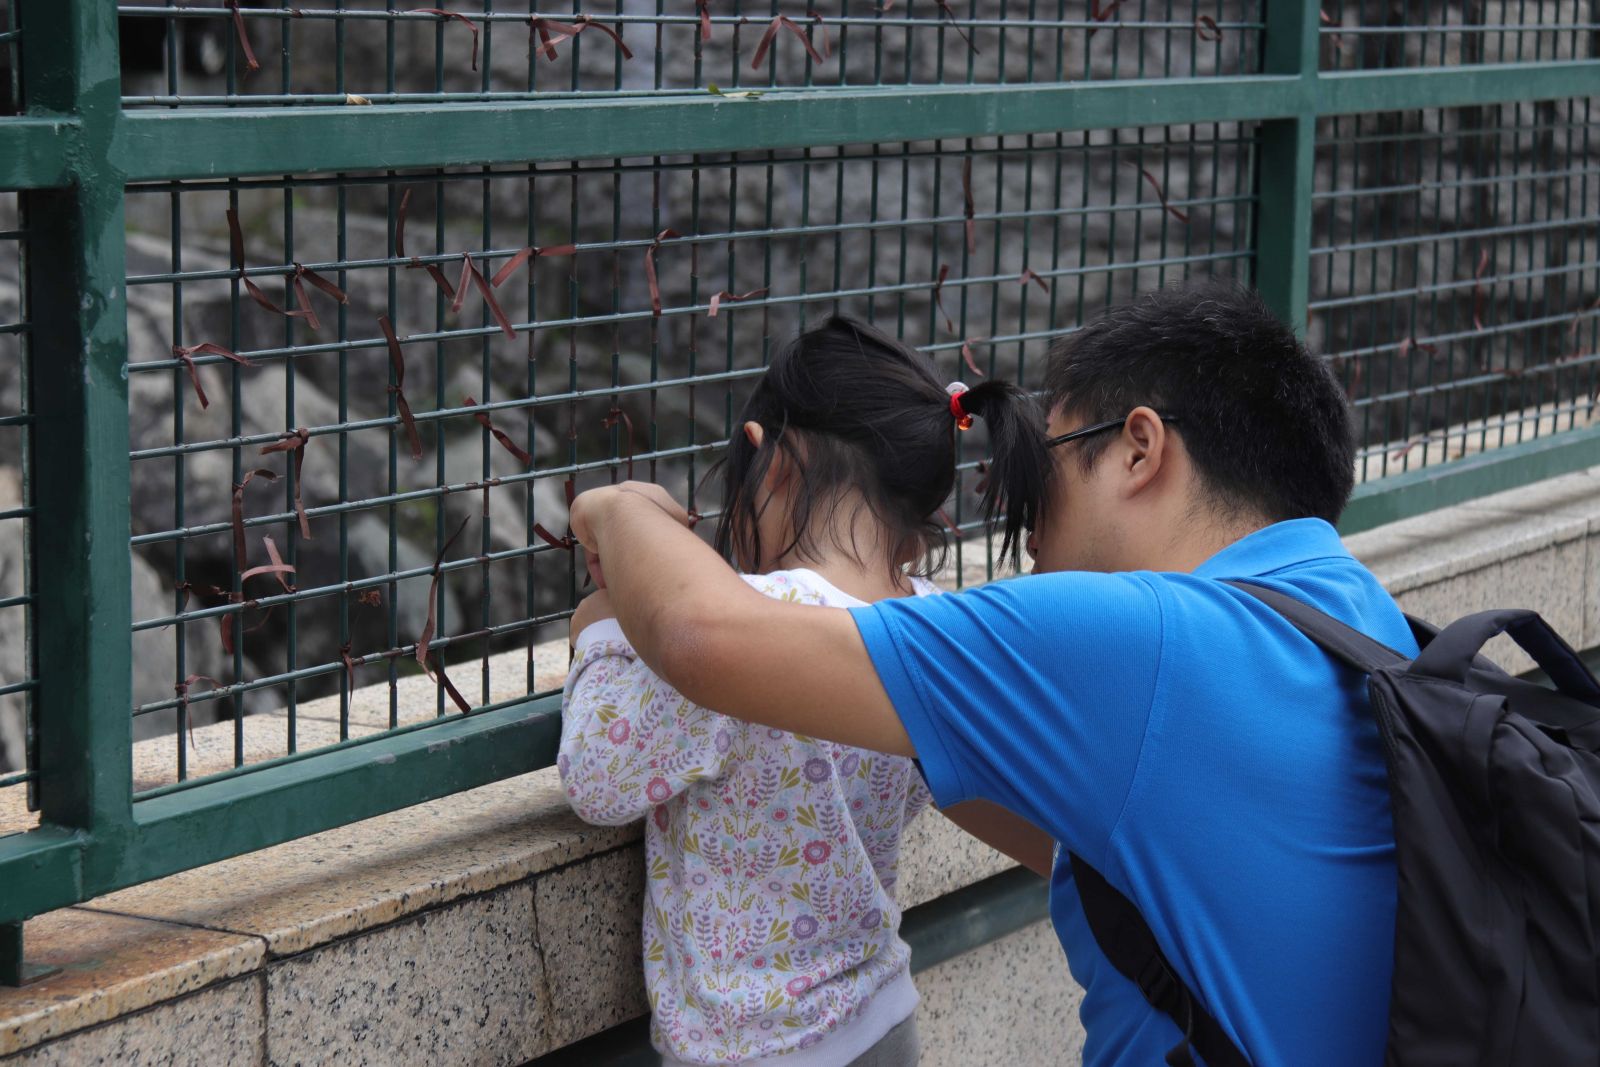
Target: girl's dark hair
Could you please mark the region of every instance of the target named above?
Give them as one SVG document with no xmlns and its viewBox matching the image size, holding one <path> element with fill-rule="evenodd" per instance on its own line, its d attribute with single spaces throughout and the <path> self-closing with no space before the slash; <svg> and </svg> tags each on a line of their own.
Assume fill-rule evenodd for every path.
<svg viewBox="0 0 1600 1067">
<path fill-rule="evenodd" d="M 781 449 L 800 483 L 789 518 L 794 540 L 771 555 L 774 559 L 796 549 L 805 555 L 816 555 L 816 537 L 852 488 L 890 534 L 893 562 L 912 560 L 921 574 L 936 568 L 945 548 L 945 527 L 935 516 L 955 487 L 955 422 L 948 394 L 930 359 L 857 320 L 837 316 L 793 339 L 772 361 L 745 407 L 741 420 L 758 422 L 765 432 L 760 449 L 736 430 L 722 465 L 725 497 L 714 541 L 718 551 L 741 566 L 757 566 L 763 558 L 757 520 L 768 501 L 761 489 L 773 458 Z M 1041 413 L 1028 395 L 1008 382 L 984 381 L 962 395 L 963 410 L 983 420 L 992 452 L 980 506 L 986 521 L 1002 523 L 1002 554 L 1017 564 L 1021 540 L 1044 504 L 1048 470 Z"/>
</svg>

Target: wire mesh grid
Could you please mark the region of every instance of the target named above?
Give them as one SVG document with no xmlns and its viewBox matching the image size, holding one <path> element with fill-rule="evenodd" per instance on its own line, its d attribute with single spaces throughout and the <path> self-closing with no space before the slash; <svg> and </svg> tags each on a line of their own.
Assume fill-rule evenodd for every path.
<svg viewBox="0 0 1600 1067">
<path fill-rule="evenodd" d="M 122 5 L 126 104 L 133 106 L 305 104 L 357 105 L 428 101 L 545 98 L 593 93 L 640 94 L 781 87 L 967 84 L 1246 74 L 1258 71 L 1263 0 L 1092 0 L 901 0 L 846 1 L 803 9 L 725 0 L 616 0 L 602 9 L 575 1 L 564 10 L 429 8 L 395 11 L 370 0 L 321 9 L 250 1 L 223 6 L 179 5 Z"/>
<path fill-rule="evenodd" d="M 1365 480 L 1592 423 L 1600 378 L 1600 133 L 1591 98 L 1438 111 L 1385 113 L 1327 120 L 1317 154 L 1310 342 L 1329 355 L 1350 393 L 1357 415 Z"/>
<path fill-rule="evenodd" d="M 17 193 L 0 192 L 0 826 L 8 831 L 24 829 L 37 823 L 37 757 L 35 739 L 37 673 L 33 643 L 33 585 L 30 558 L 32 500 L 28 477 L 31 440 L 28 365 L 28 329 L 24 275 L 24 227 L 20 218 Z"/>
<path fill-rule="evenodd" d="M 0 3 L 0 116 L 21 113 L 21 72 L 19 60 L 21 35 L 15 3 Z"/>
<path fill-rule="evenodd" d="M 1195 272 L 1249 275 L 1254 128 L 1230 124 L 442 172 L 130 186 L 128 244 L 136 733 L 173 739 L 174 758 L 135 772 L 143 790 L 465 710 L 520 700 L 558 683 L 566 664 L 537 658 L 540 641 L 562 637 L 583 576 L 564 536 L 566 492 L 625 476 L 658 480 L 712 521 L 721 492 L 704 480 L 772 347 L 836 310 L 858 315 L 926 350 L 949 378 L 999 374 L 1030 384 L 1047 345 L 1102 306 Z M 971 533 L 982 437 L 966 435 L 961 488 L 945 510 L 950 526 Z M 980 546 L 955 571 L 993 573 Z"/>
<path fill-rule="evenodd" d="M 1347 70 L 1513 63 L 1537 63 L 1600 57 L 1600 6 L 1590 0 L 1469 0 L 1443 3 L 1432 0 L 1330 0 L 1320 6 L 1321 67 L 1325 70 Z"/>
</svg>

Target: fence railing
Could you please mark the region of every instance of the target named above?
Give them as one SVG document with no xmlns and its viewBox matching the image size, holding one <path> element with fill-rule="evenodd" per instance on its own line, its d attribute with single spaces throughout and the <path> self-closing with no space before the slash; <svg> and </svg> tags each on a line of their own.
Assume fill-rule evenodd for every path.
<svg viewBox="0 0 1600 1067">
<path fill-rule="evenodd" d="M 1350 530 L 1600 461 L 1595 409 L 1600 318 L 1599 23 L 1590 3 L 1461 4 L 980 0 L 748 7 L 740 0 L 615 0 L 605 9 L 387 9 L 367 0 L 320 8 L 248 0 L 216 6 L 0 0 L 0 634 L 0 848 L 0 966 L 19 976 L 22 918 L 111 890 L 550 764 L 559 703 L 539 686 L 535 646 L 562 633 L 583 576 L 563 535 L 566 492 L 631 474 L 664 482 L 712 519 L 715 494 L 696 495 L 772 345 L 835 309 L 867 317 L 924 349 L 952 377 L 997 374 L 1036 384 L 1046 347 L 1105 305 L 1196 272 L 1244 276 L 1335 365 L 1359 415 L 1362 481 L 1345 523 Z M 969 533 L 982 441 L 971 441 L 948 522 Z"/>
</svg>

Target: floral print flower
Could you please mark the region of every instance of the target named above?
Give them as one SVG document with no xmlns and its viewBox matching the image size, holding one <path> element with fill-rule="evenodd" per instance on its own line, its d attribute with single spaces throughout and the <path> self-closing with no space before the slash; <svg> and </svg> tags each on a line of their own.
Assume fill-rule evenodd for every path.
<svg viewBox="0 0 1600 1067">
<path fill-rule="evenodd" d="M 864 915 L 860 921 L 860 927 L 864 930 L 872 930 L 877 928 L 882 920 L 882 914 L 881 910 L 877 908 L 873 908 Z"/>
<path fill-rule="evenodd" d="M 793 923 L 792 931 L 796 937 L 803 940 L 814 936 L 819 928 L 819 923 L 813 916 L 806 914 L 798 917 Z"/>
<path fill-rule="evenodd" d="M 786 809 L 780 808 L 773 811 L 773 819 L 778 822 L 782 822 L 786 821 L 788 817 L 788 813 Z"/>
<path fill-rule="evenodd" d="M 665 832 L 669 824 L 669 813 L 668 808 L 664 805 L 659 805 L 654 810 L 653 815 L 653 819 L 658 830 Z"/>
<path fill-rule="evenodd" d="M 725 729 L 720 729 L 716 732 L 714 742 L 715 748 L 718 753 L 727 753 L 731 747 L 732 741 L 732 736 L 730 731 Z"/>
<path fill-rule="evenodd" d="M 809 976 L 802 975 L 793 979 L 786 983 L 785 988 L 790 995 L 798 997 L 811 988 L 813 981 Z"/>
<path fill-rule="evenodd" d="M 859 768 L 861 762 L 860 757 L 853 752 L 845 756 L 841 763 L 839 769 L 842 776 L 847 777 L 853 776 Z"/>
<path fill-rule="evenodd" d="M 613 744 L 621 744 L 627 741 L 630 734 L 630 722 L 626 719 L 618 719 L 611 724 L 607 731 L 607 737 Z"/>
<path fill-rule="evenodd" d="M 815 865 L 825 862 L 831 854 L 831 847 L 826 841 L 814 840 L 806 845 L 803 850 L 803 856 L 808 863 Z"/>
<path fill-rule="evenodd" d="M 646 796 L 652 803 L 659 804 L 664 802 L 671 797 L 671 787 L 663 777 L 651 778 L 646 787 Z"/>
<path fill-rule="evenodd" d="M 821 758 L 813 758 L 806 761 L 803 768 L 804 776 L 810 781 L 816 783 L 824 782 L 830 777 L 832 768 L 828 762 Z"/>
</svg>

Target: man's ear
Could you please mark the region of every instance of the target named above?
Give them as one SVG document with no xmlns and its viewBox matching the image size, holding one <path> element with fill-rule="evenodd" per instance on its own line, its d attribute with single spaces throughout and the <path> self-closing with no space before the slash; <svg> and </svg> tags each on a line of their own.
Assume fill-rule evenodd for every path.
<svg viewBox="0 0 1600 1067">
<path fill-rule="evenodd" d="M 1157 478 L 1168 459 L 1167 448 L 1170 442 L 1165 424 L 1156 411 L 1148 406 L 1138 406 L 1130 413 L 1120 436 L 1124 447 L 1118 459 L 1125 493 L 1130 496 L 1143 490 Z"/>
</svg>

